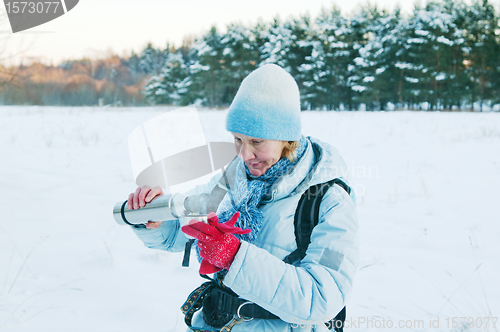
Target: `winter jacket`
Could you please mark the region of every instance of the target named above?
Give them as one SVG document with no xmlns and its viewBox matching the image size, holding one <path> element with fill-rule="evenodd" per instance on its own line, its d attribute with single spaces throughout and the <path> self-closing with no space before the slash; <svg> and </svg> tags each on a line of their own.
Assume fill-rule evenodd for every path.
<svg viewBox="0 0 500 332">
<path fill-rule="evenodd" d="M 335 316 L 345 305 L 350 296 L 359 253 L 358 228 L 354 191 L 350 195 L 343 189 L 337 185 L 332 186 L 324 196 L 320 209 L 320 220 L 311 235 L 311 242 L 303 260 L 294 265 L 284 263 L 283 259 L 297 248 L 294 232 L 294 217 L 297 205 L 301 196 L 310 186 L 326 182 L 334 178 L 343 178 L 347 171 L 347 167 L 337 150 L 327 143 L 308 137 L 308 144 L 305 154 L 298 162 L 291 173 L 284 175 L 274 183 L 269 195 L 265 196 L 259 208 L 264 214 L 263 225 L 256 240 L 252 243 L 242 241 L 241 246 L 223 282 L 242 298 L 255 303 L 278 316 L 280 320 L 269 320 L 255 319 L 235 325 L 231 331 L 327 331 L 325 323 Z M 163 222 L 157 230 L 133 227 L 134 231 L 147 247 L 171 251 L 183 251 L 187 239 L 180 229 L 179 221 Z M 206 185 L 197 187 L 190 194 L 209 193 L 219 183 L 220 173 Z M 195 327 L 208 327 L 203 321 L 201 315 L 197 315 L 192 322 Z M 230 199 L 227 193 L 223 200 Z"/>
</svg>

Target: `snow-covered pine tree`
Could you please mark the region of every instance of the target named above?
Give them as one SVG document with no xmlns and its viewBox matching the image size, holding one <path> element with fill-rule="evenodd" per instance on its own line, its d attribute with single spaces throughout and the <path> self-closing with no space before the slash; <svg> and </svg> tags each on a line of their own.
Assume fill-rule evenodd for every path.
<svg viewBox="0 0 500 332">
<path fill-rule="evenodd" d="M 478 102 L 481 111 L 486 100 L 491 100 L 496 103 L 500 101 L 500 43 L 497 34 L 499 27 L 499 19 L 495 12 L 493 5 L 486 0 L 475 0 L 468 8 L 463 15 L 465 16 L 466 41 L 469 52 L 467 56 L 466 63 L 467 72 L 473 83 L 471 91 L 471 103 Z"/>
<path fill-rule="evenodd" d="M 397 62 L 404 62 L 405 54 L 406 30 L 406 21 L 402 19 L 400 10 L 396 9 L 394 13 L 390 13 L 386 11 L 378 11 L 376 7 L 363 8 L 358 16 L 365 17 L 366 23 L 366 33 L 368 36 L 366 44 L 359 51 L 360 57 L 355 59 L 355 71 L 360 78 L 357 83 L 358 84 L 352 88 L 358 91 L 362 91 L 362 101 L 366 104 L 367 110 L 385 109 L 389 102 L 401 108 L 403 103 L 401 93 L 404 69 L 396 67 Z"/>
<path fill-rule="evenodd" d="M 140 58 L 133 50 L 130 57 L 126 60 L 125 64 L 128 69 L 133 76 L 136 77 L 140 76 L 144 74 L 140 66 L 139 67 L 140 59 Z"/>
<path fill-rule="evenodd" d="M 223 35 L 218 32 L 216 27 L 212 27 L 209 32 L 199 39 L 193 45 L 193 50 L 194 54 L 192 57 L 193 61 L 189 66 L 189 70 L 191 77 L 190 93 L 197 103 L 210 107 L 217 107 L 223 105 L 224 98 L 226 87 L 226 78 L 227 72 L 224 63 L 223 56 L 224 46 L 222 43 Z"/>
<path fill-rule="evenodd" d="M 449 38 L 446 36 L 453 44 L 449 46 L 448 52 L 445 57 L 447 67 L 446 70 L 447 79 L 443 81 L 441 96 L 444 109 L 451 109 L 455 108 L 460 109 L 468 102 L 470 91 L 472 86 L 472 82 L 466 70 L 467 59 L 471 49 L 467 47 L 466 40 L 467 30 L 466 32 L 465 13 L 469 10 L 467 5 L 462 1 L 452 0 L 443 0 L 442 5 L 443 11 L 451 15 L 455 28 L 454 34 Z"/>
<path fill-rule="evenodd" d="M 188 67 L 185 64 L 181 53 L 169 53 L 166 63 L 159 75 L 152 76 L 149 80 L 147 80 L 143 92 L 147 99 L 156 104 L 185 105 L 190 102 L 188 94 L 191 83 Z"/>
<path fill-rule="evenodd" d="M 305 15 L 297 19 L 291 19 L 281 23 L 280 18 L 275 18 L 274 21 L 264 33 L 260 34 L 262 42 L 260 48 L 262 63 L 274 63 L 286 69 L 294 78 L 298 84 L 301 95 L 302 107 L 306 109 L 310 109 L 310 90 L 313 67 L 311 55 L 313 48 L 313 36 L 315 32 L 311 24 L 311 20 L 309 16 Z"/>
<path fill-rule="evenodd" d="M 314 97 L 314 91 L 312 88 L 311 90 L 315 68 L 312 56 L 315 33 L 314 27 L 312 25 L 310 17 L 307 14 L 298 19 L 294 19 L 288 23 L 292 34 L 292 42 L 286 57 L 287 64 L 290 69 L 290 73 L 297 82 L 301 96 L 302 109 L 311 109 Z"/>
<path fill-rule="evenodd" d="M 223 47 L 222 55 L 223 67 L 225 73 L 224 80 L 226 84 L 225 89 L 224 96 L 222 100 L 223 104 L 229 104 L 236 94 L 242 80 L 251 72 L 256 69 L 260 61 L 259 46 L 253 30 L 247 28 L 241 25 L 235 24 L 228 25 L 227 31 L 223 36 L 221 43 Z"/>
<path fill-rule="evenodd" d="M 318 28 L 312 53 L 312 61 L 316 63 L 314 87 L 317 98 L 317 103 L 330 110 L 343 108 L 349 110 L 356 109 L 359 103 L 356 99 L 361 91 L 355 89 L 360 78 L 354 74 L 354 59 L 359 58 L 359 50 L 363 45 L 364 39 L 362 26 L 357 25 L 358 21 L 352 24 L 345 18 L 341 14 L 339 9 L 335 7 L 329 11 L 323 10 L 321 14 L 316 21 Z"/>
<path fill-rule="evenodd" d="M 455 22 L 456 17 L 454 11 L 448 11 L 443 2 L 429 2 L 424 9 L 416 7 L 408 23 L 407 56 L 406 61 L 396 64 L 401 68 L 406 68 L 404 78 L 406 79 L 408 89 L 403 90 L 403 96 L 410 104 L 420 107 L 428 103 L 427 109 L 441 109 L 456 103 L 461 104 L 453 90 L 457 80 L 461 80 L 460 71 L 461 51 L 465 41 L 463 37 L 464 31 L 458 28 Z"/>
<path fill-rule="evenodd" d="M 170 54 L 170 48 L 168 44 L 165 50 L 163 50 L 154 48 L 150 42 L 142 52 L 140 57 L 139 66 L 144 73 L 148 75 L 159 75 L 161 71 L 165 65 L 169 52 Z"/>
<path fill-rule="evenodd" d="M 287 55 L 290 51 L 291 45 L 293 43 L 292 32 L 289 24 L 284 23 L 283 24 L 279 18 L 275 18 L 273 22 L 262 36 L 264 42 L 260 49 L 261 55 L 262 63 L 273 63 L 279 65 L 289 72 L 291 69 L 289 66 L 287 59 Z"/>
</svg>

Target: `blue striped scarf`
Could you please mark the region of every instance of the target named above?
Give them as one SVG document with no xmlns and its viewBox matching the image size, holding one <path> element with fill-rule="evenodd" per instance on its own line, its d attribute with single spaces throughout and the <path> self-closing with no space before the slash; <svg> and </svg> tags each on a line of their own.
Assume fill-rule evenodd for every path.
<svg viewBox="0 0 500 332">
<path fill-rule="evenodd" d="M 218 210 L 224 212 L 218 213 L 219 222 L 226 222 L 239 210 L 240 216 L 235 226 L 245 229 L 251 228 L 252 232 L 245 234 L 234 234 L 241 240 L 252 243 L 257 238 L 263 222 L 263 214 L 258 208 L 259 204 L 275 182 L 282 176 L 292 171 L 294 167 L 304 154 L 307 146 L 307 140 L 302 135 L 294 161 L 292 162 L 285 157 L 283 157 L 273 165 L 261 176 L 254 176 L 250 173 L 246 164 L 240 158 L 235 177 L 234 184 L 229 192 L 231 200 L 224 200 Z M 243 164 L 245 171 L 243 173 Z"/>
</svg>

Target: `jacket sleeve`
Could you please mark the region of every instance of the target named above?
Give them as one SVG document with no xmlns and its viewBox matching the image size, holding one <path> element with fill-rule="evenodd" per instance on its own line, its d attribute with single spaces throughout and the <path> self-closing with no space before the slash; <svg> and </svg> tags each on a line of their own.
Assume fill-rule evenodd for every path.
<svg viewBox="0 0 500 332">
<path fill-rule="evenodd" d="M 184 251 L 185 243 L 189 240 L 181 230 L 180 232 L 181 224 L 181 220 L 177 219 L 172 220 L 167 220 L 162 222 L 159 228 L 155 229 L 148 229 L 143 225 L 136 225 L 130 226 L 133 231 L 148 248 L 155 249 L 164 250 L 172 252 Z M 210 193 L 217 184 L 222 174 L 218 173 L 206 184 L 198 186 L 187 192 L 186 195 L 199 195 L 205 193 Z"/>
<path fill-rule="evenodd" d="M 229 287 L 241 297 L 253 302 L 278 316 L 284 321 L 305 324 L 314 324 L 320 321 L 326 322 L 333 318 L 344 306 L 350 295 L 354 276 L 357 265 L 359 248 L 358 233 L 358 225 L 354 202 L 343 189 L 333 185 L 325 195 L 320 207 L 320 220 L 311 235 L 311 242 L 304 258 L 297 266 L 285 263 L 265 250 L 248 243 L 243 242 L 224 280 L 224 284 Z"/>
</svg>

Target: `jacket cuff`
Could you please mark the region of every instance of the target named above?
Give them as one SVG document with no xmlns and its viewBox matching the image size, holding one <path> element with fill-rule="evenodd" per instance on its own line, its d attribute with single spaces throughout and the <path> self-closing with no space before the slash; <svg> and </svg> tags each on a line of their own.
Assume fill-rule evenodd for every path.
<svg viewBox="0 0 500 332">
<path fill-rule="evenodd" d="M 225 285 L 230 288 L 234 285 L 235 280 L 239 272 L 240 271 L 250 245 L 249 243 L 245 241 L 241 241 L 241 244 L 239 249 L 229 269 L 227 274 L 225 276 L 223 281 L 224 285 Z"/>
<path fill-rule="evenodd" d="M 183 232 L 180 229 L 179 221 L 176 219 L 165 221 L 163 221 L 159 228 L 153 229 L 147 229 L 143 224 L 142 227 L 130 226 L 133 231 L 148 248 L 171 251 L 172 252 L 176 252 L 184 250 L 187 239 Z"/>
</svg>

